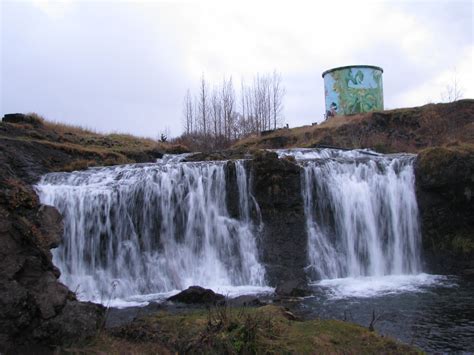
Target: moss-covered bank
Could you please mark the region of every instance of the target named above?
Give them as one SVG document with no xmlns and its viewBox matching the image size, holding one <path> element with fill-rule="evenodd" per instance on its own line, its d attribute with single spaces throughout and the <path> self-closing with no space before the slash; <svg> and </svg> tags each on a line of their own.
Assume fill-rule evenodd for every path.
<svg viewBox="0 0 474 355">
<path fill-rule="evenodd" d="M 61 349 L 65 352 L 99 353 L 103 352 L 117 354 L 126 352 L 131 354 L 142 353 L 190 353 L 249 354 L 308 354 L 312 353 L 353 354 L 396 354 L 419 353 L 417 349 L 378 335 L 361 326 L 341 321 L 331 320 L 322 320 L 300 321 L 291 313 L 280 307 L 274 306 L 266 306 L 259 308 L 236 308 L 220 307 L 175 315 L 165 312 L 138 319 L 126 326 L 103 333 L 88 344 Z"/>
<path fill-rule="evenodd" d="M 430 270 L 439 273 L 455 273 L 468 276 L 474 276 L 474 144 L 461 143 L 442 147 L 429 148 L 419 153 L 416 166 L 417 194 L 422 223 L 423 248 L 428 266 Z"/>
</svg>

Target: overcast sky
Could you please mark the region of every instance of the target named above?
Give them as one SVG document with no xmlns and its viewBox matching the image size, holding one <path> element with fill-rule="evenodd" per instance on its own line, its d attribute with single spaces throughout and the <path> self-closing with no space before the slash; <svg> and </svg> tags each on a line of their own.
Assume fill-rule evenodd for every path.
<svg viewBox="0 0 474 355">
<path fill-rule="evenodd" d="M 51 120 L 81 125 L 105 132 L 118 131 L 156 138 L 166 126 L 175 137 L 182 131 L 182 104 L 187 88 L 195 89 L 202 74 L 212 83 L 220 83 L 223 76 L 232 76 L 238 88 L 242 77 L 249 79 L 255 74 L 280 71 L 286 90 L 284 116 L 291 127 L 323 120 L 324 106 L 322 71 L 333 67 L 354 64 L 370 64 L 383 67 L 385 108 L 393 108 L 422 105 L 429 102 L 439 102 L 447 86 L 453 84 L 455 75 L 465 98 L 474 98 L 474 80 L 473 1 L 326 1 L 243 2 L 168 1 L 16 0 L 1 0 L 1 92 L 0 113 L 19 112 L 36 112 Z"/>
</svg>

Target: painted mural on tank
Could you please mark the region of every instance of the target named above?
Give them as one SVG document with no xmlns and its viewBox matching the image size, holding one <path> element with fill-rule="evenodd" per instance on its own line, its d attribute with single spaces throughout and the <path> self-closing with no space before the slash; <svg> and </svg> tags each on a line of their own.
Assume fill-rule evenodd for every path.
<svg viewBox="0 0 474 355">
<path fill-rule="evenodd" d="M 376 110 L 383 110 L 383 98 L 382 69 L 377 67 L 367 66 L 352 66 L 350 67 L 343 67 L 330 70 L 323 73 L 325 88 L 326 117 L 338 115 L 348 115 L 373 111 Z"/>
</svg>

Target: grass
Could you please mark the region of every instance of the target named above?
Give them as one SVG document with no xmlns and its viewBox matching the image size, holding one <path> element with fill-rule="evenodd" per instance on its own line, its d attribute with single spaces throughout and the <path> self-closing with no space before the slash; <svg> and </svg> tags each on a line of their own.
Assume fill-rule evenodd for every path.
<svg viewBox="0 0 474 355">
<path fill-rule="evenodd" d="M 350 125 L 358 124 L 366 118 L 364 115 L 355 115 L 353 116 L 340 116 L 332 117 L 318 125 L 304 126 L 291 129 L 281 129 L 264 136 L 252 136 L 239 141 L 234 146 L 234 148 L 287 148 L 298 147 L 302 148 L 309 147 L 313 147 L 319 144 L 327 145 L 338 144 L 333 142 L 334 136 L 330 141 L 326 137 L 331 136 L 333 131 L 345 126 Z M 355 148 L 359 140 L 352 142 L 339 142 L 340 145 L 349 148 Z"/>
<path fill-rule="evenodd" d="M 49 121 L 34 113 L 30 113 L 22 123 L 0 123 L 0 138 L 38 145 L 45 147 L 44 156 L 51 160 L 50 168 L 54 171 L 70 171 L 84 169 L 92 166 L 111 165 L 140 162 L 151 162 L 160 157 L 163 153 L 172 152 L 178 153 L 187 151 L 186 147 L 160 142 L 150 138 L 138 137 L 128 134 L 119 133 L 101 134 L 89 128 Z M 69 157 L 55 155 L 55 152 L 65 153 Z"/>
<path fill-rule="evenodd" d="M 472 120 L 474 113 L 474 100 L 461 100 L 447 104 L 429 104 L 421 107 L 407 108 L 374 112 L 350 116 L 339 116 L 333 117 L 318 125 L 298 127 L 291 129 L 281 129 L 267 135 L 249 137 L 238 142 L 233 147 L 237 149 L 270 148 L 315 147 L 319 145 L 331 146 L 351 149 L 358 148 L 370 148 L 383 153 L 408 152 L 416 153 L 428 147 L 444 145 L 454 141 L 474 143 L 474 124 Z"/>
<path fill-rule="evenodd" d="M 421 152 L 420 157 L 420 163 L 423 169 L 433 170 L 438 169 L 450 163 L 454 159 L 458 158 L 462 159 L 466 159 L 470 156 L 474 156 L 474 144 L 470 143 L 458 142 L 452 142 L 443 146 L 437 147 L 431 147 L 426 149 Z"/>
<path fill-rule="evenodd" d="M 67 124 L 48 120 L 41 116 L 35 113 L 28 113 L 26 123 L 20 124 L 11 124 L 21 129 L 23 137 L 30 137 L 48 140 L 52 138 L 56 138 L 61 142 L 65 142 L 84 145 L 101 146 L 123 148 L 137 147 L 139 146 L 148 148 L 155 147 L 162 147 L 166 145 L 153 139 L 144 137 L 137 137 L 130 134 L 122 133 L 101 134 L 94 130 L 83 126 Z M 33 127 L 27 122 L 32 122 L 36 123 L 37 127 Z"/>
<path fill-rule="evenodd" d="M 93 353 L 105 352 L 112 354 L 124 353 L 124 349 L 130 349 L 130 354 L 139 353 L 169 353 L 236 354 L 298 354 L 327 353 L 338 354 L 419 353 L 417 349 L 378 335 L 361 326 L 341 321 L 331 320 L 320 320 L 302 321 L 296 320 L 294 315 L 280 307 L 270 305 L 258 308 L 231 308 L 224 305 L 207 310 L 189 311 L 184 314 L 171 314 L 163 311 L 134 321 L 130 324 L 109 333 L 103 333 L 86 345 L 63 349 L 66 353 L 72 350 Z"/>
</svg>

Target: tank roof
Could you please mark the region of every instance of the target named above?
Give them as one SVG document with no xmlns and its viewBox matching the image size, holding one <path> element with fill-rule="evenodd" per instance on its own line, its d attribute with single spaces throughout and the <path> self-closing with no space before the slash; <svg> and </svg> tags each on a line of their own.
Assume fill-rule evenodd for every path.
<svg viewBox="0 0 474 355">
<path fill-rule="evenodd" d="M 343 66 L 334 68 L 327 70 L 322 73 L 322 75 L 323 79 L 325 75 L 331 72 L 337 71 L 342 69 L 357 68 L 369 68 L 379 70 L 383 73 L 383 69 L 381 67 L 370 65 L 350 65 L 346 66 Z"/>
</svg>

